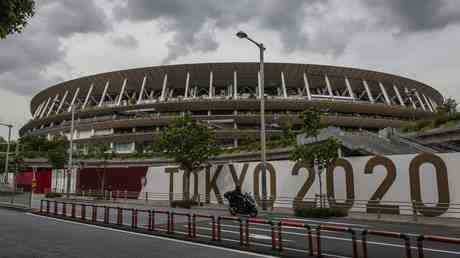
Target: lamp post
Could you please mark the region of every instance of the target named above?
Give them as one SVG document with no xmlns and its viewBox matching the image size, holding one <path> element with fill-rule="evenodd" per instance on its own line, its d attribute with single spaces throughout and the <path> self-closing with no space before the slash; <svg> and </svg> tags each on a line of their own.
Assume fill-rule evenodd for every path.
<svg viewBox="0 0 460 258">
<path fill-rule="evenodd" d="M 252 39 L 243 31 L 239 31 L 236 35 L 237 37 L 242 39 L 246 39 L 253 43 L 259 48 L 260 60 L 260 98 L 260 115 L 261 115 L 260 119 L 260 123 L 261 129 L 260 128 L 261 154 L 261 169 L 262 177 L 261 175 L 262 191 L 262 209 L 265 210 L 267 209 L 267 190 L 266 185 L 267 181 L 266 176 L 266 144 L 265 121 L 265 107 L 264 80 L 264 51 L 266 50 L 263 44 L 256 41 Z"/>
<path fill-rule="evenodd" d="M 8 127 L 8 132 L 7 147 L 5 161 L 5 171 L 4 183 L 6 184 L 8 182 L 7 177 L 8 179 L 9 161 L 10 143 L 11 139 L 11 132 L 13 125 L 4 123 L 0 123 L 1 126 L 5 126 Z"/>
<path fill-rule="evenodd" d="M 74 105 L 71 105 L 71 124 L 69 142 L 69 151 L 68 168 L 67 172 L 66 191 L 66 197 L 69 198 L 70 198 L 70 185 L 71 179 L 70 181 L 71 176 L 71 172 L 73 167 L 73 145 L 74 127 L 75 107 Z"/>
</svg>

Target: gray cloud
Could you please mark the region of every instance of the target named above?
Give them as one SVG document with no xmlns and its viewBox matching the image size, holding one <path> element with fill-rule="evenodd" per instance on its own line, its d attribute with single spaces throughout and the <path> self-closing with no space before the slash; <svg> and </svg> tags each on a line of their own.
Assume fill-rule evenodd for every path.
<svg viewBox="0 0 460 258">
<path fill-rule="evenodd" d="M 13 35 L 4 40 L 0 40 L 0 87 L 20 95 L 31 95 L 41 88 L 47 87 L 57 79 L 62 78 L 50 78 L 50 76 L 45 76 L 46 69 L 50 66 L 56 63 L 63 62 L 66 53 L 61 46 L 61 39 L 67 38 L 79 33 L 97 33 L 104 32 L 110 29 L 110 25 L 106 16 L 102 9 L 95 5 L 94 1 L 83 1 L 63 0 L 59 1 L 43 0 L 37 2 L 37 8 L 35 16 L 30 20 L 29 24 L 22 34 Z"/>
<path fill-rule="evenodd" d="M 392 26 L 397 26 L 400 30 L 400 34 L 439 29 L 446 27 L 447 25 L 460 22 L 460 6 L 459 1 L 437 0 L 396 0 L 374 1 L 366 1 L 364 0 L 363 3 L 368 6 L 371 11 L 378 17 L 383 25 Z"/>
<path fill-rule="evenodd" d="M 117 36 L 112 38 L 111 40 L 113 44 L 119 47 L 124 48 L 137 48 L 139 44 L 139 42 L 131 35 L 127 35 L 125 36 Z"/>
<path fill-rule="evenodd" d="M 218 48 L 218 44 L 215 40 L 213 30 L 218 29 L 223 29 L 231 27 L 236 27 L 253 20 L 262 28 L 278 33 L 285 51 L 289 52 L 310 47 L 323 50 L 321 46 L 311 39 L 309 34 L 304 33 L 304 24 L 307 17 L 304 13 L 311 8 L 317 10 L 319 6 L 327 5 L 330 1 L 312 0 L 294 0 L 281 2 L 276 0 L 255 1 L 245 0 L 237 0 L 230 2 L 206 0 L 159 0 L 155 1 L 145 0 L 125 1 L 114 9 L 116 19 L 127 19 L 135 22 L 155 20 L 162 24 L 165 32 L 173 32 L 174 34 L 171 40 L 167 43 L 168 55 L 163 62 L 168 63 L 193 51 L 211 51 Z M 331 48 L 338 48 L 339 53 L 345 45 L 339 44 L 337 39 Z M 326 31 L 314 32 L 323 37 Z M 325 9 L 322 13 L 326 13 Z"/>
</svg>

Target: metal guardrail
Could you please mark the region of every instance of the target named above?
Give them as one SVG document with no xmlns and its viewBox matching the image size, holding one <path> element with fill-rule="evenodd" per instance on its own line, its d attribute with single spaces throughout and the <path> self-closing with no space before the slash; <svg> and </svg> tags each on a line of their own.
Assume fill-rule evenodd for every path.
<svg viewBox="0 0 460 258">
<path fill-rule="evenodd" d="M 97 224 L 105 226 L 115 225 L 126 228 L 128 230 L 139 230 L 138 225 L 138 219 L 140 212 L 148 215 L 148 225 L 146 229 L 150 232 L 157 231 L 154 218 L 155 214 L 167 214 L 167 234 L 175 234 L 174 227 L 174 216 L 185 216 L 188 222 L 186 235 L 190 239 L 197 238 L 196 229 L 196 217 L 212 219 L 212 241 L 218 242 L 224 241 L 221 236 L 222 221 L 230 221 L 237 222 L 239 226 L 239 244 L 246 249 L 250 246 L 250 238 L 249 229 L 251 224 L 270 225 L 269 235 L 271 239 L 271 248 L 281 253 L 284 249 L 283 244 L 282 232 L 285 227 L 292 227 L 300 229 L 306 229 L 305 236 L 308 242 L 308 254 L 311 256 L 322 257 L 323 253 L 323 247 L 321 244 L 322 232 L 342 232 L 351 235 L 352 258 L 358 258 L 358 243 L 357 236 L 361 236 L 362 257 L 368 258 L 368 252 L 367 237 L 370 235 L 388 238 L 400 239 L 404 242 L 405 258 L 412 258 L 411 245 L 411 237 L 407 234 L 397 232 L 369 229 L 360 230 L 347 227 L 335 226 L 322 224 L 316 225 L 311 225 L 307 223 L 294 222 L 287 219 L 282 219 L 277 221 L 273 220 L 225 216 L 218 216 L 216 221 L 216 216 L 205 214 L 184 213 L 155 210 L 143 210 L 129 209 L 118 207 L 113 208 L 118 211 L 116 223 L 111 223 L 108 218 L 110 211 L 110 207 L 81 203 L 71 203 L 46 200 L 41 200 L 40 209 L 36 213 L 47 216 L 58 217 L 66 219 L 71 219 L 86 223 Z M 416 246 L 419 258 L 424 258 L 424 250 L 423 245 L 425 241 L 449 244 L 460 245 L 460 238 L 453 238 L 431 235 L 416 235 L 412 237 L 418 242 Z M 131 224 L 124 224 L 122 220 L 122 216 L 123 211 L 131 212 Z M 97 219 L 97 208 L 103 208 L 103 221 Z M 79 206 L 81 212 L 79 217 L 75 217 L 75 206 Z M 88 218 L 85 211 L 92 207 L 92 216 Z M 72 212 L 70 217 L 66 209 L 70 204 L 72 208 Z M 62 212 L 58 211 L 60 206 Z M 312 233 L 314 228 L 315 234 Z"/>
<path fill-rule="evenodd" d="M 424 216 L 431 217 L 442 215 L 447 215 L 451 217 L 460 217 L 460 203 L 446 203 L 411 201 L 413 202 L 382 200 L 371 200 L 349 199 L 334 198 L 326 195 L 320 196 L 316 194 L 314 198 L 304 198 L 302 199 L 290 196 L 268 196 L 266 201 L 270 211 L 271 210 L 278 207 L 285 208 L 306 207 L 330 207 L 341 208 L 347 210 L 363 212 L 374 214 L 380 219 L 387 214 L 399 214 L 412 215 L 413 221 L 417 222 L 419 218 Z M 108 191 L 86 190 L 70 195 L 75 198 L 92 198 L 109 201 L 118 202 L 122 201 L 127 202 L 134 201 L 138 202 L 143 200 L 146 203 L 157 201 L 162 201 L 169 203 L 186 199 L 185 193 L 145 192 L 121 191 Z M 210 203 L 215 203 L 228 204 L 222 194 L 217 194 L 213 193 L 208 195 L 190 193 L 189 195 L 191 200 L 195 201 L 199 204 Z M 262 207 L 262 199 L 258 204 Z M 64 191 L 55 191 L 64 193 Z"/>
</svg>

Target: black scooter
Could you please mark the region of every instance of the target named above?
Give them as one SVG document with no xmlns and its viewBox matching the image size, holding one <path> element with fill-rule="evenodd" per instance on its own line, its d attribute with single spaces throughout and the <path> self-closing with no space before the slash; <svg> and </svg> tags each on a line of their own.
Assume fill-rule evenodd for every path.
<svg viewBox="0 0 460 258">
<path fill-rule="evenodd" d="M 255 201 L 252 196 L 247 193 L 237 196 L 236 197 L 234 192 L 228 192 L 224 194 L 224 196 L 229 202 L 229 212 L 234 216 L 238 214 L 244 215 L 248 215 L 251 217 L 256 217 L 258 214 L 258 212 Z"/>
</svg>

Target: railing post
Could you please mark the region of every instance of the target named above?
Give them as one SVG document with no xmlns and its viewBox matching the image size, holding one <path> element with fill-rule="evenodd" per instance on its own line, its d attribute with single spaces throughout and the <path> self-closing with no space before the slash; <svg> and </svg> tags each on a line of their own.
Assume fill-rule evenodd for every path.
<svg viewBox="0 0 460 258">
<path fill-rule="evenodd" d="M 44 200 L 40 200 L 40 213 L 43 213 L 43 206 Z"/>
<path fill-rule="evenodd" d="M 105 224 L 109 224 L 110 208 L 108 206 L 104 206 L 104 222 Z"/>
<path fill-rule="evenodd" d="M 73 203 L 71 205 L 71 217 L 75 219 L 76 217 L 76 205 L 77 204 Z"/>
<path fill-rule="evenodd" d="M 355 230 L 354 230 L 350 228 L 349 227 L 347 231 L 351 233 L 352 244 L 352 248 L 353 252 L 352 258 L 358 258 L 358 254 L 357 243 L 356 233 Z"/>
<path fill-rule="evenodd" d="M 418 258 L 424 258 L 424 254 L 423 245 L 424 235 L 419 235 L 417 238 L 417 244 L 418 254 Z"/>
<path fill-rule="evenodd" d="M 417 205 L 415 200 L 412 201 L 413 207 L 413 218 L 414 222 L 418 222 Z"/>
<path fill-rule="evenodd" d="M 56 205 L 58 205 L 56 200 L 55 202 L 54 200 L 54 215 L 58 215 L 58 206 Z"/>
<path fill-rule="evenodd" d="M 98 206 L 94 205 L 92 207 L 92 222 L 95 224 L 97 221 L 97 207 Z"/>
<path fill-rule="evenodd" d="M 192 237 L 191 226 L 191 216 L 189 213 L 187 217 L 188 217 L 188 236 L 191 237 Z"/>
<path fill-rule="evenodd" d="M 146 203 L 148 203 L 148 199 L 149 195 L 148 197 L 148 192 L 145 192 L 145 199 Z"/>
<path fill-rule="evenodd" d="M 81 206 L 81 219 L 84 220 L 86 219 L 86 206 L 87 205 L 83 204 Z"/>
<path fill-rule="evenodd" d="M 122 225 L 123 223 L 123 212 L 121 207 L 117 207 L 117 225 Z"/>
<path fill-rule="evenodd" d="M 241 218 L 239 218 L 240 234 L 240 245 L 244 245 L 244 239 L 243 226 L 244 228 L 243 224 L 243 220 L 242 222 Z"/>
<path fill-rule="evenodd" d="M 270 223 L 271 231 L 272 244 L 272 248 L 273 250 L 277 250 L 277 243 L 276 238 L 275 225 L 272 221 L 268 222 Z"/>
<path fill-rule="evenodd" d="M 404 241 L 404 243 L 406 251 L 406 258 L 410 258 L 412 257 L 411 252 L 411 248 L 410 241 L 409 237 L 405 234 L 400 234 L 400 236 Z"/>
<path fill-rule="evenodd" d="M 246 242 L 245 240 L 245 245 L 249 246 L 250 239 L 249 232 L 249 221 L 247 218 L 245 221 L 245 238 Z"/>
<path fill-rule="evenodd" d="M 317 246 L 316 244 L 317 250 L 317 257 L 322 257 L 321 250 L 321 227 L 319 224 L 316 229 L 316 238 Z"/>
<path fill-rule="evenodd" d="M 175 230 L 174 223 L 174 212 L 172 212 L 170 218 L 170 231 L 168 230 L 169 232 L 167 233 L 174 233 L 174 228 Z"/>
<path fill-rule="evenodd" d="M 211 220 L 212 220 L 211 224 L 212 222 L 212 240 L 216 240 L 216 223 L 215 218 L 213 215 Z"/>
<path fill-rule="evenodd" d="M 133 209 L 135 208 L 131 209 L 132 217 L 131 222 L 132 222 L 131 224 L 132 228 L 137 228 L 137 209 Z"/>
<path fill-rule="evenodd" d="M 168 210 L 167 215 L 167 233 L 171 233 L 171 214 Z"/>
<path fill-rule="evenodd" d="M 362 232 L 362 237 L 361 241 L 362 245 L 363 258 L 368 258 L 367 240 L 367 229 L 364 229 Z"/>
<path fill-rule="evenodd" d="M 46 214 L 49 215 L 50 209 L 50 201 L 48 200 L 46 200 Z"/>
<path fill-rule="evenodd" d="M 306 227 L 308 236 L 309 255 L 312 256 L 314 255 L 313 248 L 314 248 L 313 244 L 313 240 L 311 228 L 309 225 L 305 224 L 304 226 Z"/>
<path fill-rule="evenodd" d="M 149 231 L 153 230 L 153 217 L 152 210 L 148 210 L 148 230 L 151 230 Z"/>
<path fill-rule="evenodd" d="M 282 243 L 282 223 L 280 220 L 278 223 L 278 250 L 281 251 L 282 251 L 283 248 Z"/>
<path fill-rule="evenodd" d="M 62 216 L 66 217 L 67 215 L 67 203 L 65 202 L 63 202 L 62 211 Z"/>
</svg>

